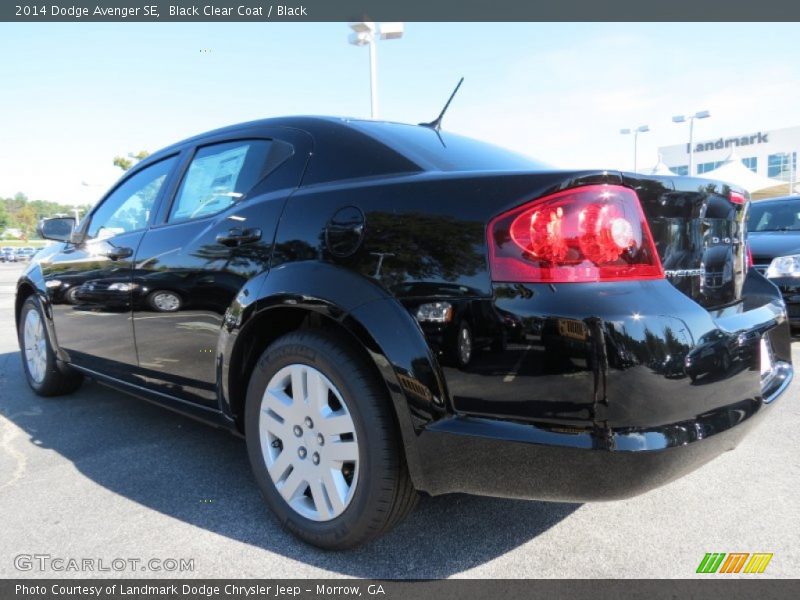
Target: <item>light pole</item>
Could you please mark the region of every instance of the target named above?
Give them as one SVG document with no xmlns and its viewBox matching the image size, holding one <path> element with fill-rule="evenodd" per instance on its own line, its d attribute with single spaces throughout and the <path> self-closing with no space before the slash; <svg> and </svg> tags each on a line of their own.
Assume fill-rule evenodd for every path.
<svg viewBox="0 0 800 600">
<path fill-rule="evenodd" d="M 373 22 L 355 22 L 348 24 L 353 31 L 349 36 L 348 40 L 350 44 L 358 46 L 368 45 L 369 49 L 370 71 L 371 113 L 371 118 L 375 120 L 378 116 L 377 66 L 376 43 L 378 39 L 385 40 L 398 39 L 402 37 L 404 32 L 404 24 L 400 22 L 377 23 Z"/>
<path fill-rule="evenodd" d="M 637 172 L 638 154 L 638 134 L 650 131 L 649 130 L 649 126 L 643 125 L 633 129 L 627 128 L 619 130 L 622 135 L 628 135 L 632 133 L 634 137 L 634 172 Z"/>
<path fill-rule="evenodd" d="M 694 176 L 693 169 L 693 125 L 695 119 L 703 119 L 708 118 L 711 116 L 709 111 L 705 110 L 696 112 L 694 115 L 678 115 L 673 117 L 672 120 L 675 123 L 683 123 L 689 120 L 689 145 L 688 143 L 689 159 L 688 172 L 689 176 Z"/>
</svg>

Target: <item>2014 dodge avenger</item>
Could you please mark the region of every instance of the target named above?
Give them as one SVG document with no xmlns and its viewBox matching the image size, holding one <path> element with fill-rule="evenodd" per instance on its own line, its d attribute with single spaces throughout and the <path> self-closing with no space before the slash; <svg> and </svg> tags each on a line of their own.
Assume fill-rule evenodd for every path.
<svg viewBox="0 0 800 600">
<path fill-rule="evenodd" d="M 307 542 L 326 548 L 352 547 L 382 534 L 408 514 L 420 492 L 435 495 L 453 492 L 566 501 L 609 500 L 646 492 L 698 467 L 736 444 L 785 390 L 792 376 L 789 327 L 780 291 L 748 263 L 746 224 L 749 201 L 744 193 L 721 182 L 600 170 L 557 170 L 484 143 L 440 131 L 437 123 L 421 125 L 298 116 L 250 122 L 200 135 L 157 152 L 131 169 L 79 224 L 62 217 L 41 222 L 42 236 L 59 241 L 38 254 L 19 279 L 16 312 L 24 372 L 33 391 L 44 396 L 72 393 L 85 376 L 244 435 L 257 482 L 269 506 L 285 526 Z"/>
</svg>

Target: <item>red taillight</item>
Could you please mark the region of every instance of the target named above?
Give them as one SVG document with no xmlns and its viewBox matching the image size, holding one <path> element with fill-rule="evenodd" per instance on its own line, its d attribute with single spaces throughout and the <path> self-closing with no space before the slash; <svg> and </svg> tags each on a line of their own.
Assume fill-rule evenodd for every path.
<svg viewBox="0 0 800 600">
<path fill-rule="evenodd" d="M 739 192 L 731 191 L 730 194 L 730 201 L 735 204 L 742 205 L 746 202 L 745 196 Z"/>
<path fill-rule="evenodd" d="M 754 263 L 751 249 L 749 243 L 750 242 L 746 242 L 746 265 L 748 269 L 752 267 L 753 267 Z"/>
<path fill-rule="evenodd" d="M 560 192 L 536 200 L 498 216 L 489 223 L 488 234 L 492 280 L 500 282 L 579 282 L 657 279 L 664 278 L 664 273 L 639 201 L 634 191 L 626 187 L 611 185 L 590 185 Z"/>
</svg>

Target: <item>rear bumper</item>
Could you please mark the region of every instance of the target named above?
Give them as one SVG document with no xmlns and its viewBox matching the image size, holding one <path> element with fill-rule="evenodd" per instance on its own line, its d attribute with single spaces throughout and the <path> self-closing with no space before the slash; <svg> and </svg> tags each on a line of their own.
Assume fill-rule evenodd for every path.
<svg viewBox="0 0 800 600">
<path fill-rule="evenodd" d="M 420 450 L 425 456 L 437 457 L 425 474 L 426 491 L 433 495 L 454 492 L 503 497 L 571 502 L 614 500 L 635 496 L 670 482 L 696 469 L 726 451 L 731 450 L 765 415 L 776 398 L 786 389 L 792 378 L 792 366 L 786 363 L 778 363 L 769 394 L 762 399 L 742 402 L 694 419 L 646 430 L 612 430 L 599 427 L 586 431 L 567 432 L 528 424 L 474 417 L 455 417 L 439 421 L 420 436 Z"/>
<path fill-rule="evenodd" d="M 417 486 L 432 495 L 461 492 L 495 496 L 562 501 L 610 500 L 633 496 L 672 481 L 734 447 L 762 418 L 792 380 L 790 333 L 785 307 L 776 287 L 754 271 L 747 277 L 743 303 L 721 310 L 709 312 L 664 281 L 598 285 L 590 290 L 568 285 L 505 289 L 496 294 L 498 307 L 515 315 L 525 326 L 525 339 L 500 353 L 483 353 L 465 369 L 443 368 L 454 413 L 425 425 L 416 438 L 424 474 Z M 763 376 L 760 363 L 762 338 L 769 346 L 772 370 Z M 691 361 L 702 355 L 702 369 Z"/>
</svg>

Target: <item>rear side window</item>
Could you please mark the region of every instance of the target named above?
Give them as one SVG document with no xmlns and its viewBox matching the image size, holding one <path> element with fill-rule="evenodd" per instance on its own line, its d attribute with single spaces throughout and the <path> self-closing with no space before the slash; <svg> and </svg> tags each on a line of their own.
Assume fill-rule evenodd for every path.
<svg viewBox="0 0 800 600">
<path fill-rule="evenodd" d="M 271 145 L 271 141 L 261 140 L 246 140 L 206 146 L 198 149 L 182 181 L 170 211 L 168 222 L 177 222 L 209 216 L 224 210 L 245 196 L 263 176 L 267 158 Z"/>
</svg>

